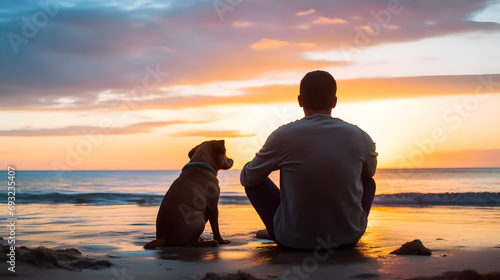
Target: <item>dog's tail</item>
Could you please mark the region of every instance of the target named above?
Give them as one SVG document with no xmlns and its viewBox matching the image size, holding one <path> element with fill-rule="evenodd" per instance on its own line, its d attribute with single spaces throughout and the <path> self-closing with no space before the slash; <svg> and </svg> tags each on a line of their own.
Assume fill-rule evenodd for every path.
<svg viewBox="0 0 500 280">
<path fill-rule="evenodd" d="M 165 245 L 165 240 L 159 239 L 157 239 L 148 243 L 143 246 L 144 249 L 153 249 L 159 247 L 164 247 Z"/>
</svg>

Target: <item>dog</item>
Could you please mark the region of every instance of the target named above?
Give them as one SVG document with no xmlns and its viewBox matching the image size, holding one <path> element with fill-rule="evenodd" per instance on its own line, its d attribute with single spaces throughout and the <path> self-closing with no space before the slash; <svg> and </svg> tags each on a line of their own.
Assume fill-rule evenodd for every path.
<svg viewBox="0 0 500 280">
<path fill-rule="evenodd" d="M 220 169 L 226 170 L 232 168 L 233 160 L 226 157 L 225 140 L 213 140 L 203 142 L 192 149 L 188 154 L 190 162 L 184 166 L 180 175 L 172 184 L 163 199 L 158 212 L 156 222 L 156 239 L 144 245 L 145 250 L 160 247 L 212 247 L 221 244 L 228 244 L 229 242 L 221 237 L 218 222 L 218 203 L 220 195 L 220 188 L 218 184 L 217 173 Z M 203 232 L 207 221 L 209 221 L 213 232 L 213 240 L 203 241 L 200 236 Z"/>
</svg>

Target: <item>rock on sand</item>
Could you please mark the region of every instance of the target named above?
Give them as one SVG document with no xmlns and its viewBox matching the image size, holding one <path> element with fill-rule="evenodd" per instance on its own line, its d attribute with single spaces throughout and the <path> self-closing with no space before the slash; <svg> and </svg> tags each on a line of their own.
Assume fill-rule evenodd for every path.
<svg viewBox="0 0 500 280">
<path fill-rule="evenodd" d="M 431 250 L 425 247 L 419 239 L 417 239 L 410 242 L 407 242 L 404 244 L 398 249 L 392 252 L 391 253 L 391 254 L 402 255 L 415 255 L 430 256 L 432 255 Z"/>
</svg>

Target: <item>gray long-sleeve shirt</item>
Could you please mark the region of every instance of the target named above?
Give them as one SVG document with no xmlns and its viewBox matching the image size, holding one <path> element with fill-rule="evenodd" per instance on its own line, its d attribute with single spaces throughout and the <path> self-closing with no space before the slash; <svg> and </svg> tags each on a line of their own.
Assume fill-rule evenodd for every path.
<svg viewBox="0 0 500 280">
<path fill-rule="evenodd" d="M 274 217 L 275 237 L 280 244 L 297 248 L 314 249 L 326 242 L 330 244 L 351 244 L 357 242 L 366 230 L 367 217 L 361 205 L 363 189 L 361 177 L 372 177 L 375 173 L 377 161 L 374 143 L 368 134 L 356 126 L 325 114 L 316 114 L 282 126 L 273 132 L 253 160 L 245 165 L 241 173 L 241 184 L 246 187 L 251 187 L 262 183 L 272 171 L 280 169 L 281 203 Z"/>
</svg>

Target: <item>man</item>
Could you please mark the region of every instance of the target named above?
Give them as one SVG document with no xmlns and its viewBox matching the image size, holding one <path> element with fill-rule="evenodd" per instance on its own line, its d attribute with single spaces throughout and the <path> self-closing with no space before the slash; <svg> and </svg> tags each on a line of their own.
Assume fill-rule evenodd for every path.
<svg viewBox="0 0 500 280">
<path fill-rule="evenodd" d="M 303 109 L 305 114 L 304 118 L 280 127 L 271 134 L 253 160 L 244 166 L 240 179 L 250 201 L 266 226 L 266 230 L 259 231 L 256 237 L 273 239 L 279 244 L 289 247 L 303 249 L 314 249 L 327 242 L 329 247 L 354 246 L 364 233 L 367 225 L 367 217 L 371 207 L 375 193 L 375 183 L 373 179 L 377 163 L 375 145 L 368 134 L 356 126 L 337 118 L 332 118 L 331 113 L 337 102 L 336 92 L 337 88 L 335 79 L 326 71 L 314 71 L 305 75 L 300 84 L 299 104 Z M 267 177 L 271 172 L 280 169 L 280 189 Z"/>
</svg>

